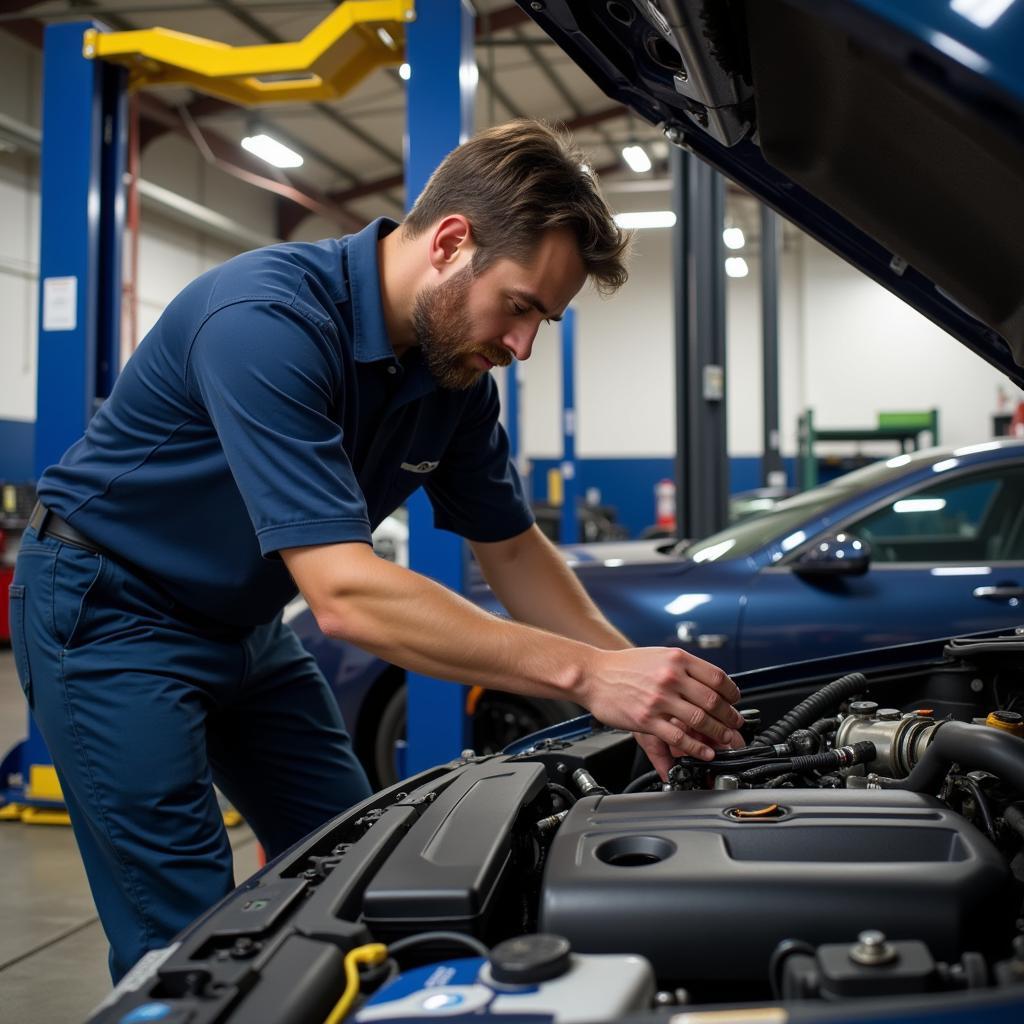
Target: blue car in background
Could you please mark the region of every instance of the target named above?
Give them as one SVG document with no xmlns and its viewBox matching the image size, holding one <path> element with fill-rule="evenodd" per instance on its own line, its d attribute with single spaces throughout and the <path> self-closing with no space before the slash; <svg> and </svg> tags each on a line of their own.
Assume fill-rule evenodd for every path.
<svg viewBox="0 0 1024 1024">
<path fill-rule="evenodd" d="M 788 499 L 700 541 L 630 541 L 563 547 L 563 554 L 603 613 L 637 645 L 679 646 L 734 673 L 777 664 L 1014 625 L 1024 620 L 1024 440 L 1000 439 L 957 448 L 932 448 L 878 462 Z M 307 609 L 291 622 L 330 680 L 364 763 L 381 785 L 402 775 L 394 754 L 405 729 L 404 672 L 350 645 L 323 637 Z M 476 689 L 466 691 L 476 750 L 499 750 L 519 736 L 570 716 L 575 706 Z M 500 614 L 504 611 L 473 565 L 467 595 L 478 605 Z"/>
</svg>

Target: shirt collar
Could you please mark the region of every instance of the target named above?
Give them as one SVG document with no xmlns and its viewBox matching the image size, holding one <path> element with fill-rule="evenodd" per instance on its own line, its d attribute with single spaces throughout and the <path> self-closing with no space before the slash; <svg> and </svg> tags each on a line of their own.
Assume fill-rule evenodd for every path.
<svg viewBox="0 0 1024 1024">
<path fill-rule="evenodd" d="M 364 362 L 396 358 L 387 333 L 382 305 L 378 255 L 378 241 L 399 226 L 396 221 L 381 216 L 348 239 L 347 272 L 352 308 L 354 335 L 353 351 L 357 361 Z"/>
</svg>

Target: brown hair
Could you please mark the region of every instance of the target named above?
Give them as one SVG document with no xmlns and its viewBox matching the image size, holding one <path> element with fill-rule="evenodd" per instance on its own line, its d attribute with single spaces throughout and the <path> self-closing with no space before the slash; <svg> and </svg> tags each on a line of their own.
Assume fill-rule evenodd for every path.
<svg viewBox="0 0 1024 1024">
<path fill-rule="evenodd" d="M 415 237 L 447 215 L 461 214 L 469 220 L 477 248 L 471 266 L 478 275 L 499 257 L 524 264 L 530 259 L 543 232 L 564 227 L 574 233 L 585 269 L 601 293 L 611 294 L 628 280 L 625 260 L 631 237 L 617 226 L 581 151 L 567 135 L 540 121 L 522 118 L 483 131 L 450 153 L 432 175 L 403 224 L 407 236 Z"/>
</svg>

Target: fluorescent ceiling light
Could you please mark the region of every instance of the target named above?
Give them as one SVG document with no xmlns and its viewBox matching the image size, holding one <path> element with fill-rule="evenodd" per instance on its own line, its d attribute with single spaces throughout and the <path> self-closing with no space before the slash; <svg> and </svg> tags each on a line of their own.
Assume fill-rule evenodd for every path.
<svg viewBox="0 0 1024 1024">
<path fill-rule="evenodd" d="M 979 27 L 989 29 L 1005 12 L 1015 0 L 951 0 L 951 9 L 966 18 Z"/>
<path fill-rule="evenodd" d="M 291 168 L 301 166 L 304 161 L 301 155 L 268 135 L 262 133 L 251 136 L 242 139 L 241 144 L 244 149 L 274 166 L 281 168 Z"/>
<path fill-rule="evenodd" d="M 399 68 L 399 76 L 404 81 L 410 80 L 411 76 L 411 65 L 407 62 L 403 62 Z"/>
<path fill-rule="evenodd" d="M 648 155 L 641 145 L 631 145 L 622 148 L 622 156 L 630 168 L 637 173 L 644 173 L 651 170 L 652 164 Z"/>
<path fill-rule="evenodd" d="M 662 211 L 646 211 L 619 213 L 614 216 L 614 220 L 617 226 L 626 229 L 665 228 L 674 226 L 676 222 L 676 214 L 670 210 Z"/>
<path fill-rule="evenodd" d="M 725 259 L 725 271 L 728 276 L 732 278 L 742 278 L 748 276 L 749 272 L 749 268 L 746 260 L 742 257 L 730 257 Z"/>
<path fill-rule="evenodd" d="M 730 227 L 723 230 L 723 240 L 726 247 L 732 250 L 738 250 L 743 248 L 745 243 L 745 238 L 744 233 L 740 227 Z"/>
<path fill-rule="evenodd" d="M 893 512 L 898 513 L 935 512 L 943 510 L 946 506 L 946 500 L 941 498 L 919 498 L 917 499 L 905 499 L 896 501 L 893 506 Z"/>
</svg>

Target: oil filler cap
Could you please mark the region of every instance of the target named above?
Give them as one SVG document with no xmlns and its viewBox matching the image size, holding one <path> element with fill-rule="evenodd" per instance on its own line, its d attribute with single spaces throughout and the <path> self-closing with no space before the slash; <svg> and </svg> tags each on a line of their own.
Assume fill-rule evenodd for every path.
<svg viewBox="0 0 1024 1024">
<path fill-rule="evenodd" d="M 561 936 L 541 933 L 521 936 L 504 941 L 493 948 L 489 958 L 492 979 L 499 983 L 515 985 L 527 985 L 554 979 L 566 973 L 570 966 L 571 947 L 569 941 Z"/>
</svg>

